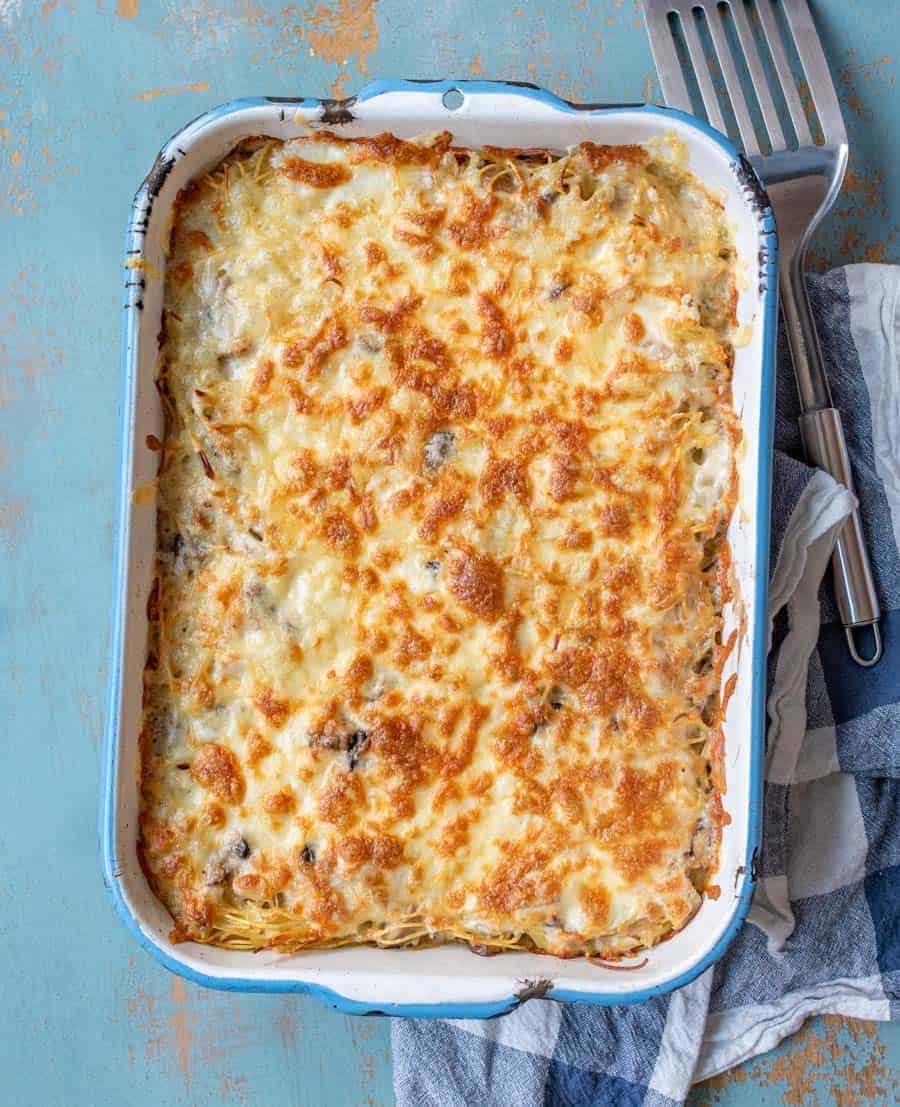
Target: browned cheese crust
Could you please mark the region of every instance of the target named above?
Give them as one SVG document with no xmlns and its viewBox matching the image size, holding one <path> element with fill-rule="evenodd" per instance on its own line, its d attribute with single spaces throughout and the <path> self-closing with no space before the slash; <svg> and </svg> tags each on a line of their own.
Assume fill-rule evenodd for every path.
<svg viewBox="0 0 900 1107">
<path fill-rule="evenodd" d="M 737 292 L 735 252 L 721 203 L 691 175 L 675 138 L 646 148 L 584 145 L 568 152 L 453 149 L 448 134 L 408 143 L 389 135 L 351 141 L 319 134 L 289 142 L 250 141 L 178 197 L 171 238 L 158 383 L 168 422 L 158 481 L 158 538 L 141 739 L 141 862 L 176 922 L 176 937 L 246 949 L 288 949 L 359 942 L 399 945 L 462 939 L 481 951 L 513 948 L 618 958 L 662 940 L 686 924 L 711 886 L 722 822 L 721 623 L 731 577 L 725 533 L 736 496 L 731 375 Z"/>
</svg>

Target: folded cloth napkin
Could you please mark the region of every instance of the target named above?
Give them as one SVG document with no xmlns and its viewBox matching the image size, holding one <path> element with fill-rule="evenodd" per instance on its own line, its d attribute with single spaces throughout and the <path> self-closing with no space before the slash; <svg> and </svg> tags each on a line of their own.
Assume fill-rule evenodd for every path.
<svg viewBox="0 0 900 1107">
<path fill-rule="evenodd" d="M 398 1107 L 520 1107 L 562 1105 L 663 1105 L 683 1103 L 691 1085 L 770 1049 L 814 1014 L 827 1012 L 881 1020 L 900 1017 L 900 358 L 900 268 L 857 264 L 808 281 L 836 406 L 841 409 L 882 606 L 885 656 L 873 669 L 858 668 L 849 658 L 828 585 L 820 587 L 836 534 L 853 503 L 845 489 L 804 465 L 797 423 L 797 398 L 786 348 L 779 352 L 770 600 L 771 637 L 764 840 L 759 881 L 748 920 L 723 959 L 686 988 L 639 1005 L 606 1008 L 532 1000 L 500 1019 L 429 1022 L 401 1019 L 393 1021 L 394 1084 Z"/>
</svg>

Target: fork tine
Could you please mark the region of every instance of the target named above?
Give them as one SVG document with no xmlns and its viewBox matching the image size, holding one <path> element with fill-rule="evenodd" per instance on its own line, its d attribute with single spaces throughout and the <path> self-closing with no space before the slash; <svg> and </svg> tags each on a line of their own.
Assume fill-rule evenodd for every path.
<svg viewBox="0 0 900 1107">
<path fill-rule="evenodd" d="M 786 55 L 780 32 L 775 19 L 770 0 L 756 0 L 756 7 L 772 59 L 780 82 L 781 88 L 796 135 L 799 146 L 813 146 L 813 140 L 804 109 L 799 96 L 794 75 Z"/>
<path fill-rule="evenodd" d="M 740 78 L 737 72 L 732 52 L 726 37 L 720 11 L 716 2 L 703 9 L 711 39 L 713 43 L 745 151 L 750 157 L 761 153 L 753 123 L 743 91 Z"/>
<path fill-rule="evenodd" d="M 663 5 L 644 3 L 644 15 L 654 61 L 665 103 L 669 106 L 693 115 L 693 109 L 669 23 L 667 6 Z"/>
<path fill-rule="evenodd" d="M 786 149 L 786 142 L 780 120 L 771 93 L 768 80 L 762 65 L 754 36 L 747 18 L 744 0 L 731 0 L 729 5 L 739 40 L 772 148 L 775 151 Z"/>
<path fill-rule="evenodd" d="M 846 130 L 827 61 L 806 0 L 782 0 L 783 7 L 807 81 L 825 139 L 828 143 L 840 143 L 846 141 Z"/>
<path fill-rule="evenodd" d="M 723 133 L 727 133 L 726 126 L 693 14 L 693 3 L 689 0 L 684 0 L 680 3 L 673 0 L 672 9 L 677 11 L 680 19 L 682 32 L 687 47 L 706 112 L 711 125 Z"/>
</svg>

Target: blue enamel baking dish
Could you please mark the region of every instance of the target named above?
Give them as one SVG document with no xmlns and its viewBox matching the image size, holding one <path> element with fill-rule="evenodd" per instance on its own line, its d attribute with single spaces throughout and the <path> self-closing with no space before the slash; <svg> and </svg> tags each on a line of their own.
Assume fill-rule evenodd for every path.
<svg viewBox="0 0 900 1107">
<path fill-rule="evenodd" d="M 346 101 L 250 99 L 231 102 L 192 121 L 165 145 L 135 197 L 126 238 L 124 332 L 122 351 L 122 427 L 109 688 L 100 817 L 102 872 L 114 906 L 139 943 L 168 968 L 206 986 L 233 990 L 313 993 L 342 1011 L 428 1017 L 488 1017 L 506 1012 L 535 993 L 557 1000 L 611 1005 L 641 1001 L 688 983 L 722 955 L 746 916 L 753 888 L 760 829 L 764 723 L 767 570 L 773 421 L 777 275 L 774 221 L 766 195 L 749 165 L 723 136 L 681 112 L 643 105 L 573 105 L 535 87 L 482 81 L 380 81 Z M 170 940 L 171 919 L 148 885 L 137 859 L 138 736 L 147 634 L 146 603 L 153 575 L 156 507 L 150 494 L 158 458 L 146 445 L 147 435 L 162 436 L 163 416 L 154 384 L 169 217 L 177 192 L 192 178 L 207 171 L 245 137 L 262 134 L 287 139 L 320 126 L 354 136 L 391 131 L 404 138 L 447 129 L 461 145 L 566 147 L 584 140 L 612 144 L 641 142 L 674 131 L 687 145 L 692 172 L 723 195 L 746 276 L 738 307 L 739 321 L 748 324 L 749 342 L 735 352 L 734 407 L 741 415 L 744 437 L 740 458 L 740 497 L 729 534 L 739 587 L 726 619 L 740 636 L 722 679 L 738 676 L 725 721 L 728 825 L 724 832 L 718 881 L 723 891 L 717 900 L 706 898 L 696 917 L 677 935 L 647 952 L 645 963 L 629 972 L 613 971 L 584 961 L 517 952 L 481 959 L 460 944 L 398 951 L 358 947 L 287 954 L 239 952 Z"/>
</svg>

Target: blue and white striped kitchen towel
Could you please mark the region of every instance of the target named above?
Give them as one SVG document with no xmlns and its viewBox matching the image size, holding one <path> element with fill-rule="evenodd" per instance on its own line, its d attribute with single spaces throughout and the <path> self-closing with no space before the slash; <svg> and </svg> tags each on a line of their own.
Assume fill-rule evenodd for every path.
<svg viewBox="0 0 900 1107">
<path fill-rule="evenodd" d="M 885 654 L 879 665 L 864 671 L 849 660 L 828 585 L 819 590 L 837 528 L 852 504 L 848 493 L 822 473 L 814 473 L 801 462 L 796 393 L 785 349 L 780 349 L 770 607 L 772 638 L 764 842 L 760 880 L 748 920 L 723 960 L 677 993 L 632 1007 L 601 1008 L 533 1000 L 499 1019 L 429 1022 L 399 1019 L 393 1023 L 394 1084 L 398 1107 L 520 1107 L 564 1105 L 665 1105 L 682 1103 L 691 1085 L 772 1048 L 811 1015 L 826 1012 L 879 1020 L 900 1017 L 900 359 L 900 268 L 858 264 L 810 280 L 810 291 L 836 404 L 842 410 L 882 605 Z"/>
</svg>

